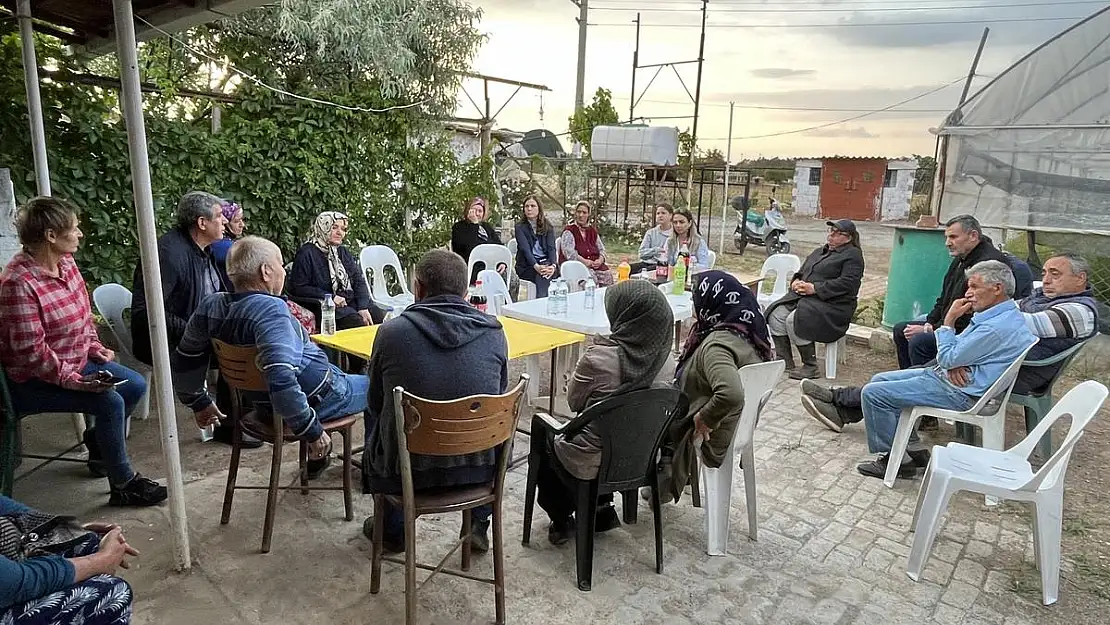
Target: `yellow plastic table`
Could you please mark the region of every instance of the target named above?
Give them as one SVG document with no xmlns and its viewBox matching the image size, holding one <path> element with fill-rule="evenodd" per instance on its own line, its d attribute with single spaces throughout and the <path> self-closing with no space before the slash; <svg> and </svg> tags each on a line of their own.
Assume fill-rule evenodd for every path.
<svg viewBox="0 0 1110 625">
<path fill-rule="evenodd" d="M 555 414 L 556 380 L 556 358 L 558 348 L 579 343 L 586 339 L 586 335 L 505 317 L 498 317 L 507 339 L 509 360 L 549 352 L 551 353 L 551 390 L 549 402 L 549 412 Z M 368 360 L 370 359 L 375 336 L 380 325 L 369 326 L 338 331 L 333 335 L 316 334 L 311 336 L 312 340 L 318 344 L 327 347 Z"/>
</svg>

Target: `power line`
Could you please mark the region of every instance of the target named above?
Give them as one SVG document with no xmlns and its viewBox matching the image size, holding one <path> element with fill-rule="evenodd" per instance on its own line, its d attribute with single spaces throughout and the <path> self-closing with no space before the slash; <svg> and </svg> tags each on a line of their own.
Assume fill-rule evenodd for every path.
<svg viewBox="0 0 1110 625">
<path fill-rule="evenodd" d="M 758 110 L 783 111 L 853 113 L 870 112 L 876 110 L 867 108 L 840 108 L 816 107 L 757 105 L 748 105 L 734 104 L 735 108 Z M 921 109 L 893 109 L 888 112 L 894 113 L 949 113 L 952 109 Z M 640 102 L 657 104 L 680 105 L 688 105 L 688 102 L 667 100 L 641 99 Z M 703 103 L 702 106 L 729 107 L 729 103 Z M 627 97 L 627 94 L 614 94 L 615 97 Z"/>
<path fill-rule="evenodd" d="M 1059 2 L 1045 2 L 975 5 L 925 6 L 853 8 L 833 8 L 771 9 L 717 8 L 711 9 L 710 13 L 765 14 L 818 13 L 881 13 L 890 12 L 972 10 L 999 8 L 1041 7 L 1067 5 L 1092 4 L 1103 4 L 1105 0 L 1067 0 Z M 591 10 L 630 12 L 687 12 L 700 11 L 700 9 L 688 8 L 659 7 L 655 8 L 591 6 Z"/>
<path fill-rule="evenodd" d="M 808 127 L 786 131 L 766 134 L 738 137 L 732 137 L 731 140 L 743 140 L 769 138 L 787 135 L 803 133 L 826 128 L 854 121 L 880 113 L 892 110 L 898 107 L 932 95 L 965 80 L 967 77 L 960 77 L 940 86 L 885 107 L 853 116 L 840 120 Z M 719 141 L 730 140 L 729 136 L 720 138 L 703 139 L 707 141 Z"/>
<path fill-rule="evenodd" d="M 989 24 L 1016 22 L 1031 22 L 1076 21 L 1085 19 L 1089 16 L 1068 17 L 1009 18 L 978 20 L 956 20 L 934 21 L 850 23 L 794 24 L 706 24 L 710 28 L 735 28 L 752 29 L 775 28 L 846 28 L 869 27 L 916 26 L 943 25 Z M 700 28 L 699 24 L 653 24 L 643 23 L 642 27 L 665 28 Z M 608 27 L 631 27 L 633 23 L 621 23 L 590 23 L 589 26 Z"/>
</svg>

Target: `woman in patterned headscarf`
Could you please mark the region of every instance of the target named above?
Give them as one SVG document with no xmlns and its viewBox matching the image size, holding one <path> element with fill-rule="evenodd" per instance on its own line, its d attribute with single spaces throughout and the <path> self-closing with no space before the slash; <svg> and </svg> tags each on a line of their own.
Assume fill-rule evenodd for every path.
<svg viewBox="0 0 1110 625">
<path fill-rule="evenodd" d="M 289 295 L 295 298 L 322 301 L 330 293 L 336 306 L 336 326 L 341 329 L 370 325 L 381 321 L 382 312 L 372 305 L 366 280 L 357 260 L 343 244 L 348 226 L 348 218 L 345 214 L 334 211 L 326 211 L 319 214 L 314 223 L 312 238 L 297 250 L 289 277 Z"/>
<path fill-rule="evenodd" d="M 694 276 L 693 303 L 696 322 L 679 358 L 675 381 L 691 402 L 686 417 L 675 421 L 668 431 L 663 463 L 664 471 L 660 484 L 662 498 L 677 501 L 689 479 L 697 479 L 689 473 L 696 437 L 701 439 L 702 457 L 708 467 L 719 468 L 735 431 L 744 403 L 744 391 L 736 371 L 742 366 L 773 360 L 774 356 L 767 325 L 754 294 L 733 276 L 721 271 L 707 271 Z"/>
<path fill-rule="evenodd" d="M 572 411 L 581 412 L 589 406 L 619 394 L 648 388 L 658 383 L 668 383 L 672 377 L 673 363 L 670 358 L 674 321 L 672 312 L 665 296 L 647 281 L 633 280 L 606 289 L 604 305 L 611 329 L 609 337 L 598 336 L 579 359 L 567 387 L 567 402 Z M 593 429 L 588 425 L 571 440 L 547 430 L 548 459 L 540 469 L 538 481 L 538 502 L 552 519 L 548 540 L 554 544 L 564 544 L 573 534 L 574 522 L 572 515 L 575 505 L 574 495 L 559 478 L 557 471 L 565 471 L 578 479 L 589 480 L 597 476 L 601 460 L 601 440 Z M 600 499 L 595 525 L 596 531 L 605 531 L 621 525 L 612 504 L 612 495 Z"/>
</svg>

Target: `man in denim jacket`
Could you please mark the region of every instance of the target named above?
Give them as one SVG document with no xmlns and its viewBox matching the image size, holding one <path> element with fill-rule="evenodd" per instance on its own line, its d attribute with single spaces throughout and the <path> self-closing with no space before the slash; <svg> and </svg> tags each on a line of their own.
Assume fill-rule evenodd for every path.
<svg viewBox="0 0 1110 625">
<path fill-rule="evenodd" d="M 323 429 L 322 423 L 366 410 L 369 381 L 367 376 L 345 374 L 329 362 L 324 352 L 313 342 L 279 295 L 285 280 L 282 255 L 276 244 L 260 237 L 248 236 L 236 242 L 229 253 L 226 267 L 236 292 L 212 294 L 202 301 L 188 322 L 184 335 L 172 358 L 173 381 L 180 401 L 193 410 L 198 427 L 207 427 L 223 417 L 207 390 L 205 379 L 212 353 L 212 338 L 234 345 L 258 348 L 258 365 L 268 385 L 268 401 L 296 438 L 309 441 L 309 477 L 317 477 L 330 461 L 331 441 Z"/>
</svg>

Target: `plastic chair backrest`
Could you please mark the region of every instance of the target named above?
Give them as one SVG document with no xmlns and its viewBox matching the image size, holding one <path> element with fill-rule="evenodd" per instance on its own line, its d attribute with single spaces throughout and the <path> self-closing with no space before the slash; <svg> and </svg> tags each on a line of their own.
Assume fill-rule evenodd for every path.
<svg viewBox="0 0 1110 625">
<path fill-rule="evenodd" d="M 508 269 L 513 263 L 513 256 L 510 252 L 508 247 L 498 244 L 482 244 L 474 248 L 471 253 L 468 262 L 467 276 L 474 276 L 474 266 L 481 262 L 484 270 L 496 270 L 500 264 L 504 264 Z"/>
<path fill-rule="evenodd" d="M 797 256 L 789 254 L 774 254 L 766 259 L 761 267 L 760 278 L 765 279 L 769 273 L 775 273 L 775 283 L 772 292 L 772 296 L 781 297 L 788 292 L 790 278 L 802 268 L 801 259 Z"/>
<path fill-rule="evenodd" d="M 1047 430 L 1062 416 L 1070 415 L 1072 420 L 1066 437 L 1054 454 L 1043 464 L 1030 481 L 1019 488 L 1019 490 L 1032 491 L 1055 488 L 1063 479 L 1075 444 L 1081 438 L 1088 423 L 1094 418 L 1108 396 L 1108 388 L 1099 382 L 1088 380 L 1074 387 L 1055 404 L 1052 409 L 1024 439 L 1007 452 L 1025 458 L 1029 457 Z"/>
<path fill-rule="evenodd" d="M 518 249 L 517 248 L 517 243 L 515 238 L 509 240 L 506 246 L 514 260 L 516 259 Z"/>
<path fill-rule="evenodd" d="M 577 424 L 589 423 L 601 440 L 602 456 L 597 480 L 604 492 L 617 492 L 642 485 L 649 471 L 655 471 L 657 450 L 668 426 L 674 419 L 685 415 L 689 401 L 677 388 L 652 388 L 615 395 L 588 408 L 565 427 L 563 432 L 575 432 Z"/>
<path fill-rule="evenodd" d="M 1027 361 L 1023 362 L 1023 367 L 1030 367 L 1051 366 L 1059 363 L 1059 367 L 1051 379 L 1046 386 L 1047 389 L 1052 389 L 1055 384 L 1067 368 L 1071 362 L 1079 353 L 1090 339 L 1087 339 L 1052 357 L 1039 361 Z"/>
<path fill-rule="evenodd" d="M 117 283 L 102 284 L 94 290 L 92 296 L 93 301 L 100 315 L 105 318 L 114 337 L 121 350 L 131 355 L 132 349 L 131 333 L 124 321 L 123 313 L 132 307 L 132 294 L 130 290 Z"/>
<path fill-rule="evenodd" d="M 591 276 L 588 268 L 584 264 L 579 261 L 572 260 L 563 262 L 561 266 L 559 275 L 566 280 L 570 292 L 577 292 L 585 289 L 585 280 Z"/>
<path fill-rule="evenodd" d="M 717 253 L 711 250 L 708 252 L 708 256 L 706 268 L 708 269 L 712 269 L 715 267 L 717 258 Z"/>
<path fill-rule="evenodd" d="M 514 388 L 502 395 L 474 395 L 453 400 L 441 401 L 425 399 L 407 392 L 400 386 L 394 388 L 394 415 L 403 472 L 410 462 L 409 454 L 433 456 L 458 456 L 486 451 L 512 440 L 529 376 L 525 373 Z"/>
<path fill-rule="evenodd" d="M 388 290 L 385 271 L 385 267 L 392 267 L 400 286 L 402 294 L 411 294 L 398 256 L 390 247 L 382 245 L 371 245 L 363 248 L 360 253 L 360 266 L 364 272 L 372 272 L 367 278 L 372 298 L 381 301 L 388 300 L 391 296 Z"/>
<path fill-rule="evenodd" d="M 994 415 L 999 409 L 1005 410 L 1015 382 L 1026 355 L 1037 344 L 1035 339 L 1020 355 L 987 390 L 973 406 L 965 412 L 980 415 Z M 997 400 L 994 411 L 984 411 L 993 400 Z"/>
<path fill-rule="evenodd" d="M 483 290 L 486 296 L 490 314 L 496 315 L 500 315 L 501 307 L 509 303 L 510 299 L 509 290 L 500 274 L 496 271 L 487 269 L 480 272 L 477 277 L 482 283 Z"/>
<path fill-rule="evenodd" d="M 733 448 L 743 448 L 752 442 L 756 425 L 761 412 L 770 398 L 785 369 L 785 363 L 782 359 L 740 367 L 738 372 L 745 399 L 739 422 L 730 445 Z"/>
</svg>

